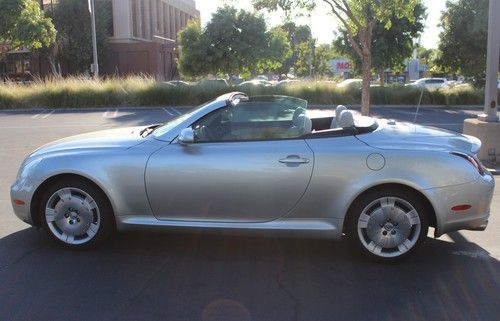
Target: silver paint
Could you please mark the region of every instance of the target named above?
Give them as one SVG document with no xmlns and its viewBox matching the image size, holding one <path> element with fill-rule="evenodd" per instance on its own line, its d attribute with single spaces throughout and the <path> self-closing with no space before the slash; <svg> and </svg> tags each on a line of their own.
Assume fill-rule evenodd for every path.
<svg viewBox="0 0 500 321">
<path fill-rule="evenodd" d="M 35 193 L 46 180 L 58 175 L 78 175 L 95 183 L 110 200 L 119 230 L 153 227 L 162 228 L 204 228 L 218 230 L 282 231 L 303 232 L 333 238 L 341 238 L 346 213 L 351 205 L 364 191 L 385 184 L 400 184 L 414 189 L 426 197 L 436 212 L 436 235 L 460 229 L 480 229 L 487 224 L 495 181 L 489 173 L 481 176 L 475 168 L 464 159 L 450 154 L 450 150 L 474 154 L 481 144 L 477 139 L 432 128 L 397 122 L 392 126 L 378 119 L 379 127 L 373 133 L 349 136 L 244 142 L 208 143 L 181 145 L 176 139 L 182 130 L 189 127 L 199 118 L 230 103 L 233 98 L 246 99 L 240 94 L 232 93 L 221 97 L 180 117 L 168 126 L 145 137 L 140 136 L 141 127 L 110 130 L 70 137 L 44 146 L 28 156 L 20 168 L 18 177 L 11 187 L 11 198 L 25 201 L 25 205 L 13 204 L 15 214 L 24 221 L 33 224 L 31 202 Z M 370 169 L 366 161 L 374 154 L 382 155 L 386 164 L 379 170 Z M 465 202 L 472 205 L 472 209 L 459 213 L 452 212 L 451 207 Z"/>
</svg>

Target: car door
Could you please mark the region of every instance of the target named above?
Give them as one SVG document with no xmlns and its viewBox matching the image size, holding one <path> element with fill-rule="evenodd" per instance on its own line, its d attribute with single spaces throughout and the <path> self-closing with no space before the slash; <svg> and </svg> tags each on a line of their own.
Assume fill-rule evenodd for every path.
<svg viewBox="0 0 500 321">
<path fill-rule="evenodd" d="M 203 143 L 184 146 L 180 144 L 170 144 L 152 155 L 148 163 L 146 174 L 147 192 L 153 212 L 158 219 L 167 220 L 209 221 L 228 222 L 258 222 L 272 220 L 285 215 L 296 205 L 306 190 L 312 173 L 313 163 L 313 153 L 303 139 L 295 140 L 246 142 Z"/>
<path fill-rule="evenodd" d="M 145 178 L 148 197 L 155 216 L 161 220 L 207 221 L 220 222 L 258 222 L 269 221 L 286 215 L 300 200 L 307 188 L 312 174 L 314 159 L 313 152 L 302 138 L 289 137 L 285 128 L 291 124 L 294 111 L 274 105 L 259 104 L 247 108 L 234 110 L 225 110 L 217 111 L 201 124 L 192 125 L 199 131 L 200 138 L 196 143 L 185 145 L 178 143 L 169 144 L 152 155 L 147 165 Z M 258 132 L 269 139 L 255 139 Z M 204 136 L 206 126 L 213 134 Z M 278 117 L 270 116 L 271 112 Z"/>
</svg>

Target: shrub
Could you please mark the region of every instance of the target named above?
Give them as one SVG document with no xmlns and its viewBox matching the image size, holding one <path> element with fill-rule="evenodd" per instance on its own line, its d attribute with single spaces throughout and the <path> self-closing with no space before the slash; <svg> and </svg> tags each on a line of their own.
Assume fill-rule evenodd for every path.
<svg viewBox="0 0 500 321">
<path fill-rule="evenodd" d="M 0 85 L 0 108 L 32 108 L 36 107 L 57 108 L 71 108 L 127 106 L 140 106 L 197 105 L 212 99 L 222 94 L 233 91 L 241 91 L 251 95 L 290 95 L 308 100 L 310 104 L 321 105 L 354 104 L 359 105 L 361 100 L 361 89 L 354 87 L 339 87 L 333 82 L 296 82 L 281 86 L 270 87 L 248 86 L 225 86 L 214 83 L 177 87 L 167 83 L 159 82 L 149 77 L 110 78 L 96 81 L 91 79 L 74 77 L 76 78 L 44 80 L 25 85 L 7 82 Z M 417 105 L 422 94 L 422 105 L 475 105 L 482 104 L 483 92 L 466 85 L 462 85 L 450 88 L 431 91 L 409 86 L 394 85 L 383 87 L 371 87 L 371 100 L 374 105 Z"/>
</svg>

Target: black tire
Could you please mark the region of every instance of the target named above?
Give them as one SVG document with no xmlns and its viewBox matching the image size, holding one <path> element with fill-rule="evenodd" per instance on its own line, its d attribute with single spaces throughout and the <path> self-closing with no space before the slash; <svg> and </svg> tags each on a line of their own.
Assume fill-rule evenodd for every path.
<svg viewBox="0 0 500 321">
<path fill-rule="evenodd" d="M 57 181 L 52 184 L 43 192 L 38 205 L 38 212 L 41 224 L 46 231 L 49 237 L 59 245 L 73 249 L 87 249 L 94 248 L 106 241 L 115 230 L 115 222 L 112 208 L 109 201 L 103 192 L 93 184 L 82 179 L 70 179 L 66 178 Z M 85 221 L 82 214 L 80 222 L 80 215 L 70 224 L 84 224 L 89 225 L 98 222 L 99 224 L 93 224 L 99 228 L 93 228 L 91 234 L 89 229 L 80 240 L 76 239 L 81 236 L 73 236 L 76 241 L 72 244 L 64 241 L 60 238 L 67 234 L 58 234 L 65 231 L 59 228 L 58 224 L 66 224 L 71 217 L 66 218 L 66 215 L 70 215 L 66 209 L 63 218 L 61 215 L 62 209 L 57 214 L 61 217 L 56 225 L 56 221 L 49 223 L 47 218 L 46 211 L 46 207 L 53 207 L 48 202 L 54 203 L 54 198 L 57 205 L 65 203 L 55 195 L 56 192 L 67 189 L 74 191 L 70 194 L 73 198 L 72 202 L 80 200 L 83 208 L 84 201 L 81 200 L 85 198 L 84 193 L 91 197 L 96 207 L 86 212 L 87 215 Z M 81 195 L 79 191 L 83 192 Z"/>
<path fill-rule="evenodd" d="M 398 261 L 407 257 L 417 250 L 425 241 L 427 237 L 429 222 L 428 216 L 431 210 L 421 196 L 410 190 L 402 188 L 384 188 L 372 190 L 358 197 L 352 205 L 347 213 L 345 230 L 347 239 L 358 252 L 364 256 L 382 262 L 391 262 Z M 394 202 L 394 206 L 389 206 L 384 210 L 376 204 L 381 200 L 385 202 Z M 420 224 L 412 224 L 416 219 L 415 215 L 410 206 L 415 210 Z M 383 213 L 389 213 L 388 221 L 380 222 L 379 218 L 387 218 Z M 397 247 L 392 247 L 395 243 L 401 245 L 402 251 Z M 403 240 L 403 244 L 396 242 L 396 238 Z M 404 238 L 409 229 L 408 239 Z M 363 219 L 359 219 L 364 214 Z"/>
</svg>

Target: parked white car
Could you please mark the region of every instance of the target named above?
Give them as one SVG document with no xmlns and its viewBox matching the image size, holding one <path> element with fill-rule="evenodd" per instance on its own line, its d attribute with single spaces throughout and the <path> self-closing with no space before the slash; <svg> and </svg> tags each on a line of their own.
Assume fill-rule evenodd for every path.
<svg viewBox="0 0 500 321">
<path fill-rule="evenodd" d="M 411 84 L 409 84 L 409 86 L 413 86 L 424 87 L 428 89 L 434 89 L 445 88 L 449 87 L 449 84 L 446 78 L 422 78 L 418 80 Z"/>
</svg>

